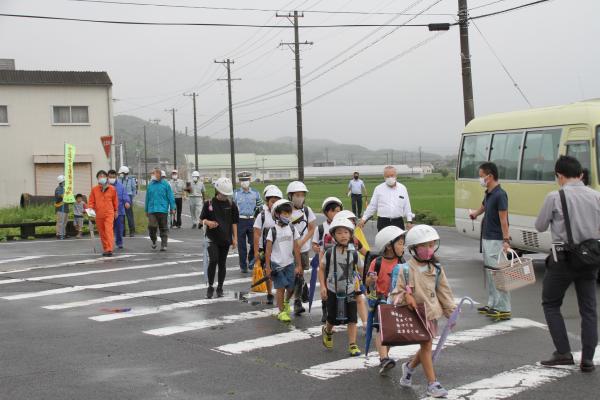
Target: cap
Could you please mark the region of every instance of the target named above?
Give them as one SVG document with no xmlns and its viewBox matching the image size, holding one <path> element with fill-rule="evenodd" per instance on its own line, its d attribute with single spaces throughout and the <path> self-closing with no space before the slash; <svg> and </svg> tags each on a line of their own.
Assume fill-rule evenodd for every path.
<svg viewBox="0 0 600 400">
<path fill-rule="evenodd" d="M 242 171 L 237 174 L 237 176 L 239 181 L 245 181 L 250 180 L 252 175 L 251 172 L 247 171 Z"/>
</svg>

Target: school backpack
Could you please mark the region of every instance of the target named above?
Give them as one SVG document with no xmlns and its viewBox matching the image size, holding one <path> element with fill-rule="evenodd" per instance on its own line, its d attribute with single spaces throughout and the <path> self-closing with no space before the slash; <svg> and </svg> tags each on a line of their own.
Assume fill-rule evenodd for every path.
<svg viewBox="0 0 600 400">
<path fill-rule="evenodd" d="M 326 264 L 325 265 L 325 278 L 326 280 L 329 274 L 332 251 L 336 248 L 334 247 L 330 247 L 330 248 L 326 250 L 325 255 Z M 353 272 L 356 271 L 358 262 L 358 253 L 355 249 L 353 252 L 352 250 L 353 264 Z"/>
<path fill-rule="evenodd" d="M 304 208 L 303 206 L 303 217 L 302 217 L 297 220 L 292 222 L 293 225 L 295 225 L 301 222 L 306 221 L 306 224 L 304 228 L 300 233 L 301 238 L 308 227 L 309 209 L 309 208 L 305 206 Z"/>
<path fill-rule="evenodd" d="M 272 227 L 270 228 L 272 235 L 272 242 L 274 243 L 276 239 L 277 236 L 276 227 Z M 295 234 L 295 227 L 294 229 L 293 225 L 289 225 L 291 229 L 292 233 L 292 238 Z M 267 234 L 265 237 L 265 245 L 264 249 L 266 250 L 266 236 L 268 236 L 268 229 L 266 229 Z"/>
</svg>

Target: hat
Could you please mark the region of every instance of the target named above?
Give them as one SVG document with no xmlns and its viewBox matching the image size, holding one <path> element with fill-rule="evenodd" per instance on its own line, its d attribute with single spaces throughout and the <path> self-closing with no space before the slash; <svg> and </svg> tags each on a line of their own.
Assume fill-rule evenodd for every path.
<svg viewBox="0 0 600 400">
<path fill-rule="evenodd" d="M 247 171 L 242 171 L 237 174 L 237 176 L 239 181 L 246 181 L 250 180 L 252 175 L 251 172 Z"/>
</svg>

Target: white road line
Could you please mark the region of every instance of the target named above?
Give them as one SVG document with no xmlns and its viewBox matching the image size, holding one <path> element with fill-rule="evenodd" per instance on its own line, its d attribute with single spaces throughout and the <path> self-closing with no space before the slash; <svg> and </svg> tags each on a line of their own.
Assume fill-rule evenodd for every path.
<svg viewBox="0 0 600 400">
<path fill-rule="evenodd" d="M 180 240 L 174 239 L 170 237 L 168 239 L 168 243 L 181 243 L 184 241 Z M 144 237 L 139 237 L 129 238 L 127 239 L 132 239 L 141 238 L 145 239 L 150 240 L 150 237 L 146 236 L 142 236 Z M 159 235 L 156 242 L 162 242 L 162 241 Z"/>
<path fill-rule="evenodd" d="M 4 264 L 6 263 L 23 261 L 41 258 L 47 256 L 24 256 L 26 257 L 21 257 L 17 258 L 0 260 L 0 264 Z"/>
<path fill-rule="evenodd" d="M 52 310 L 57 310 L 80 307 L 96 304 L 120 301 L 143 297 L 148 297 L 166 294 L 185 292 L 189 291 L 202 290 L 207 288 L 206 284 L 196 284 L 198 285 L 193 285 L 146 291 L 129 293 L 98 298 L 81 301 L 60 304 L 44 306 L 41 308 Z M 253 278 L 241 278 L 231 280 L 224 283 L 225 286 L 251 282 Z"/>
<path fill-rule="evenodd" d="M 204 272 L 192 272 L 190 273 L 184 273 L 156 276 L 152 277 L 126 281 L 120 281 L 88 285 L 80 285 L 41 291 L 25 293 L 1 297 L 0 298 L 6 300 L 18 300 L 48 296 L 81 291 L 88 289 L 100 289 L 110 287 L 131 285 L 140 283 L 164 280 L 190 277 L 203 276 Z M 239 270 L 238 266 L 226 269 L 229 270 Z"/>
<path fill-rule="evenodd" d="M 56 264 L 44 265 L 32 267 L 16 270 L 4 271 L 0 271 L 0 275 L 5 274 L 10 274 L 20 272 L 24 272 L 41 269 L 46 269 L 62 267 L 79 265 L 84 264 L 89 264 L 101 261 L 102 262 L 106 262 L 117 259 L 121 259 L 125 258 L 134 257 L 134 255 L 125 255 L 115 256 L 110 258 L 104 257 L 98 257 L 94 258 L 75 261 L 64 262 Z"/>
<path fill-rule="evenodd" d="M 89 317 L 89 319 L 100 322 L 104 322 L 128 318 L 158 314 L 164 312 L 176 310 L 176 309 L 189 308 L 216 303 L 239 301 L 237 298 L 231 297 L 220 297 L 222 298 L 206 299 L 201 299 L 158 306 L 159 307 L 148 307 L 134 308 L 130 311 L 125 313 L 117 313 L 105 314 Z"/>
<path fill-rule="evenodd" d="M 446 348 L 514 331 L 518 329 L 536 327 L 545 329 L 545 325 L 528 319 L 516 318 L 511 320 L 492 324 L 479 328 L 456 332 L 450 335 L 447 340 L 445 346 Z M 347 358 L 326 363 L 312 366 L 300 372 L 305 375 L 322 380 L 326 380 L 338 377 L 353 372 L 377 366 L 379 365 L 379 359 L 378 354 L 375 350 L 374 352 L 369 353 L 368 357 L 363 356 L 351 358 Z M 399 359 L 407 359 L 415 354 L 415 352 L 419 349 L 419 345 L 408 345 L 410 346 L 392 347 L 389 354 L 390 358 Z"/>
<path fill-rule="evenodd" d="M 43 281 L 53 279 L 81 276 L 91 275 L 105 273 L 127 271 L 141 269 L 154 268 L 172 265 L 187 264 L 202 261 L 199 259 L 189 259 L 191 260 L 172 261 L 154 264 L 146 264 L 127 267 L 120 267 L 107 269 L 86 271 L 53 275 L 32 277 L 28 278 L 20 278 L 0 280 L 0 285 L 6 284 L 27 282 L 36 281 Z"/>
<path fill-rule="evenodd" d="M 494 376 L 464 385 L 450 390 L 447 398 L 453 400 L 476 400 L 480 399 L 493 400 L 499 400 L 509 398 L 525 391 L 537 388 L 545 384 L 550 383 L 575 373 L 579 370 L 578 361 L 576 365 L 555 367 L 549 368 L 538 364 L 532 365 L 525 365 L 512 370 L 503 372 Z M 596 349 L 595 363 L 600 363 L 600 345 Z M 581 353 L 574 353 L 574 358 L 578 359 L 581 357 Z"/>
</svg>

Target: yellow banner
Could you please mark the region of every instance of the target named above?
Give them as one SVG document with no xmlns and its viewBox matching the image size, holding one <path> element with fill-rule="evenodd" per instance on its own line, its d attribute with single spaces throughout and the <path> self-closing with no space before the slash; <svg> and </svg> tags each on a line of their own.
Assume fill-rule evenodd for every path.
<svg viewBox="0 0 600 400">
<path fill-rule="evenodd" d="M 370 247 L 368 242 L 366 238 L 362 229 L 357 227 L 354 232 L 354 236 L 360 241 L 362 245 L 366 250 L 366 251 L 370 251 Z"/>
<path fill-rule="evenodd" d="M 75 146 L 65 143 L 64 156 L 64 172 L 65 180 L 63 202 L 66 203 L 74 203 L 75 199 L 73 190 L 74 176 L 73 166 L 74 162 L 75 154 Z"/>
</svg>

